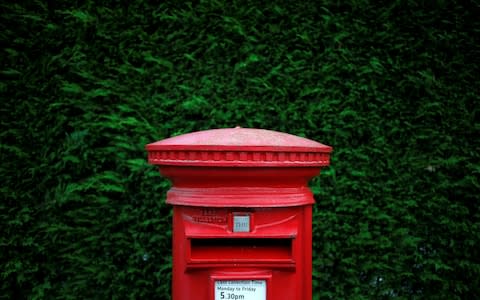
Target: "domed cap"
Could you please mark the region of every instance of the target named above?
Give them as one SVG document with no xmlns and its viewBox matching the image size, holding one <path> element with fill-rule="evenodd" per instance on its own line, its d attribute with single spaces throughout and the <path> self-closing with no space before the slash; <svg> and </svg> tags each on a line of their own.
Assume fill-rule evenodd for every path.
<svg viewBox="0 0 480 300">
<path fill-rule="evenodd" d="M 240 167 L 273 166 L 283 167 L 294 166 L 324 166 L 329 165 L 329 155 L 332 150 L 330 146 L 324 145 L 315 141 L 285 133 L 263 129 L 243 128 L 233 128 L 217 129 L 194 132 L 166 139 L 147 145 L 149 163 L 157 165 L 202 166 L 214 166 L 225 167 L 236 166 Z"/>
</svg>

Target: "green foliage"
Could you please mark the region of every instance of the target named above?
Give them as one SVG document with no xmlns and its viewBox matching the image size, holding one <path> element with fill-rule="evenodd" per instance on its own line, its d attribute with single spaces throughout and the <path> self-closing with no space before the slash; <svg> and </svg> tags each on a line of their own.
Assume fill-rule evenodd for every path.
<svg viewBox="0 0 480 300">
<path fill-rule="evenodd" d="M 1 166 L 0 239 L 0 297 L 15 299 L 169 299 L 171 209 L 163 203 L 169 184 L 146 161 L 145 144 L 171 136 L 202 129 L 240 126 L 267 128 L 308 137 L 334 146 L 332 165 L 310 184 L 317 199 L 314 215 L 314 299 L 480 299 L 480 210 L 478 205 L 480 162 L 478 90 L 479 82 L 480 28 L 478 3 L 447 1 L 389 1 L 379 6 L 376 1 L 272 1 L 195 2 L 167 1 L 155 5 L 137 0 L 99 4 L 89 0 L 46 3 L 35 1 L 2 4 L 0 90 L 2 97 L 0 143 Z"/>
</svg>

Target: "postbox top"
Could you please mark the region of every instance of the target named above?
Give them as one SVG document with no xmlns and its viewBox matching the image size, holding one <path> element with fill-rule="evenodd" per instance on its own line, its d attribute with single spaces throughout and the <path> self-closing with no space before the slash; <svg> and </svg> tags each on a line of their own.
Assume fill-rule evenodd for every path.
<svg viewBox="0 0 480 300">
<path fill-rule="evenodd" d="M 231 128 L 216 129 L 194 132 L 166 139 L 146 145 L 149 156 L 149 163 L 157 165 L 209 166 L 325 166 L 329 164 L 329 155 L 332 150 L 331 147 L 309 139 L 285 133 L 269 130 L 237 127 Z"/>
</svg>

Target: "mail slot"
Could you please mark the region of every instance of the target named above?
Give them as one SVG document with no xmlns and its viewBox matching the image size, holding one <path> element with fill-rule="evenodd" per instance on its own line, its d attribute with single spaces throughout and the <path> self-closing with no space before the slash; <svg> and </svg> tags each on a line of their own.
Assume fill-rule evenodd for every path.
<svg viewBox="0 0 480 300">
<path fill-rule="evenodd" d="M 267 239 L 257 238 L 200 238 L 190 239 L 190 243 L 191 261 L 217 262 L 222 259 L 225 262 L 237 262 L 237 263 L 249 261 L 292 261 L 292 240 L 288 239 L 266 238 Z"/>
<path fill-rule="evenodd" d="M 321 168 L 329 164 L 331 147 L 303 138 L 284 133 L 260 129 L 233 128 L 210 130 L 191 133 L 167 139 L 147 145 L 149 162 L 158 166 L 162 175 L 171 180 L 173 186 L 167 193 L 167 202 L 173 206 L 173 250 L 172 295 L 174 300 L 226 300 L 230 299 L 253 300 L 312 299 L 312 207 L 314 200 L 307 182 L 319 173 Z"/>
</svg>

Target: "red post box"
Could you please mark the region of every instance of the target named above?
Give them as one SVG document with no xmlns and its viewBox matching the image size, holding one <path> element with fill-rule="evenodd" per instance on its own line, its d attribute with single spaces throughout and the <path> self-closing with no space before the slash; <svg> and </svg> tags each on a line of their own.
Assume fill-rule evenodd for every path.
<svg viewBox="0 0 480 300">
<path fill-rule="evenodd" d="M 329 165 L 331 147 L 307 139 L 284 133 L 260 129 L 231 128 L 195 132 L 170 138 L 147 145 L 149 163 L 159 166 L 161 174 L 171 180 L 172 187 L 167 194 L 167 203 L 173 205 L 173 282 L 172 291 L 174 300 L 303 300 L 312 298 L 312 206 L 314 200 L 307 182 L 319 173 L 321 167 Z"/>
</svg>

